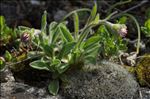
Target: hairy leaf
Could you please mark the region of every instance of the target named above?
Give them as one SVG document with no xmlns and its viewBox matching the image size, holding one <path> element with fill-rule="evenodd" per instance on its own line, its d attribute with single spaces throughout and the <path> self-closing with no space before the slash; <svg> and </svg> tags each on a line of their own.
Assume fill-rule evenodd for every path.
<svg viewBox="0 0 150 99">
<path fill-rule="evenodd" d="M 76 43 L 74 42 L 69 42 L 65 44 L 64 44 L 61 51 L 60 52 L 59 57 L 60 59 L 71 52 L 71 51 L 74 47 Z"/>
<path fill-rule="evenodd" d="M 49 26 L 49 44 L 54 43 L 59 35 L 58 32 L 59 34 L 58 29 L 58 23 L 54 22 L 52 22 Z"/>
<path fill-rule="evenodd" d="M 10 51 L 6 51 L 4 56 L 5 56 L 6 61 L 11 61 L 12 57 L 12 55 L 8 52 Z"/>
<path fill-rule="evenodd" d="M 42 33 L 46 33 L 47 20 L 47 12 L 45 10 L 44 13 L 42 17 L 41 30 Z"/>
<path fill-rule="evenodd" d="M 57 70 L 59 73 L 60 74 L 64 73 L 69 67 L 69 64 L 62 64 L 58 66 L 57 69 Z"/>
<path fill-rule="evenodd" d="M 78 38 L 79 26 L 79 17 L 77 13 L 75 12 L 73 17 L 74 19 L 74 26 L 75 36 L 75 40 L 79 39 Z"/>
<path fill-rule="evenodd" d="M 84 49 L 87 49 L 96 43 L 99 43 L 100 39 L 100 36 L 94 36 L 90 38 L 85 42 Z"/>
<path fill-rule="evenodd" d="M 60 30 L 63 37 L 63 39 L 65 42 L 69 42 L 74 41 L 73 37 L 70 32 L 64 24 L 61 24 L 60 26 Z"/>
<path fill-rule="evenodd" d="M 59 88 L 59 80 L 57 79 L 52 81 L 51 81 L 48 87 L 49 92 L 53 95 L 57 95 Z"/>
<path fill-rule="evenodd" d="M 45 70 L 49 71 L 49 67 L 47 63 L 47 62 L 41 60 L 37 60 L 30 63 L 30 65 L 31 67 L 37 69 L 41 70 Z"/>
<path fill-rule="evenodd" d="M 88 20 L 87 24 L 88 24 L 94 20 L 97 12 L 97 5 L 98 4 L 94 3 L 94 7 L 92 9 L 91 14 Z"/>
</svg>

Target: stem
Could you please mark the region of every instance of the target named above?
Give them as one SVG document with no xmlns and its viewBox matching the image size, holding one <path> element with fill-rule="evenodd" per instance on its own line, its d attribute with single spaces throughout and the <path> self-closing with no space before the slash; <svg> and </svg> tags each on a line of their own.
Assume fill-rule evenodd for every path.
<svg viewBox="0 0 150 99">
<path fill-rule="evenodd" d="M 71 12 L 66 15 L 61 21 L 62 22 L 63 21 L 74 13 L 76 12 L 80 12 L 85 11 L 91 12 L 91 10 L 87 8 L 82 8 L 84 9 L 78 9 Z"/>
<path fill-rule="evenodd" d="M 108 15 L 112 10 L 112 9 L 119 5 L 121 5 L 131 2 L 133 0 L 129 0 L 125 1 L 122 1 L 118 2 L 111 6 L 108 10 Z"/>
<path fill-rule="evenodd" d="M 43 56 L 41 55 L 36 55 L 33 57 L 29 57 L 23 60 L 13 63 L 9 64 L 11 63 L 5 65 L 7 66 L 8 67 L 19 64 L 20 63 L 24 62 L 28 60 L 29 60 Z M 44 54 L 43 53 L 43 55 L 44 55 Z"/>
<path fill-rule="evenodd" d="M 131 18 L 135 23 L 137 28 L 138 36 L 137 44 L 136 53 L 139 54 L 140 45 L 141 35 L 140 27 L 138 22 L 135 17 L 130 14 L 124 13 L 126 14 L 122 14 L 125 15 Z"/>
<path fill-rule="evenodd" d="M 118 11 L 114 11 L 116 12 L 113 12 L 110 14 L 104 19 L 103 20 L 103 21 L 107 21 L 108 20 L 114 15 L 117 13 L 118 13 Z"/>
</svg>

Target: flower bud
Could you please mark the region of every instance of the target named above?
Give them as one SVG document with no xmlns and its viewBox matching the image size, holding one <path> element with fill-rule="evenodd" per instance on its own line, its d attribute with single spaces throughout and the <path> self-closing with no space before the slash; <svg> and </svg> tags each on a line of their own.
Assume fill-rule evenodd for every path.
<svg viewBox="0 0 150 99">
<path fill-rule="evenodd" d="M 25 34 L 24 32 L 21 36 L 21 41 L 27 43 L 30 39 L 30 34 L 25 32 Z"/>
<path fill-rule="evenodd" d="M 106 22 L 106 25 L 117 32 L 121 37 L 125 37 L 127 33 L 127 26 L 124 24 L 115 24 L 108 22 Z"/>
<path fill-rule="evenodd" d="M 121 37 L 125 37 L 127 33 L 127 29 L 126 25 L 122 24 L 114 24 L 113 28 L 114 28 Z"/>
</svg>

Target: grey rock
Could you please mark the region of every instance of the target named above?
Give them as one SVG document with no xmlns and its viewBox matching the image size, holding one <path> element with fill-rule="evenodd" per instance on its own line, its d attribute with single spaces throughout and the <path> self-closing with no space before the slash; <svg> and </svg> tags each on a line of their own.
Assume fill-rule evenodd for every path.
<svg viewBox="0 0 150 99">
<path fill-rule="evenodd" d="M 133 99 L 150 99 L 150 88 L 142 87 L 144 88 L 140 87 L 137 92 Z"/>
<path fill-rule="evenodd" d="M 5 70 L 0 72 L 0 81 L 1 83 L 9 81 L 15 81 L 15 80 L 11 71 L 7 68 Z"/>
<path fill-rule="evenodd" d="M 18 10 L 17 6 L 16 6 L 12 4 L 16 4 L 14 3 L 7 4 L 0 2 L 0 15 L 4 16 L 6 20 L 7 25 L 10 25 L 11 24 L 16 20 L 22 19 L 24 16 L 24 14 L 22 13 L 18 14 Z"/>
<path fill-rule="evenodd" d="M 6 83 L 1 83 L 0 95 L 1 99 L 62 99 L 60 95 L 54 96 L 50 95 L 47 91 L 46 88 L 40 88 L 34 87 L 21 83 L 13 82 L 9 81 Z"/>
<path fill-rule="evenodd" d="M 58 10 L 54 15 L 54 19 L 55 21 L 59 21 L 68 13 L 64 10 Z"/>
<path fill-rule="evenodd" d="M 83 71 L 77 71 L 70 74 L 69 75 L 69 84 L 63 88 L 62 89 L 63 95 L 66 95 L 66 98 L 69 99 L 130 99 L 134 96 L 138 89 L 138 84 L 135 80 L 133 76 L 128 73 L 122 66 L 109 62 L 103 61 L 100 65 L 92 66 L 94 65 L 84 67 Z"/>
</svg>

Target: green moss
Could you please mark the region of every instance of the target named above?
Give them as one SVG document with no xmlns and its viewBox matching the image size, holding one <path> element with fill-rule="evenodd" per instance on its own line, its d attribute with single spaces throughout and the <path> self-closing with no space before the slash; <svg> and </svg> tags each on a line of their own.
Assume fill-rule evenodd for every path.
<svg viewBox="0 0 150 99">
<path fill-rule="evenodd" d="M 150 54 L 145 54 L 138 64 L 136 68 L 136 71 L 137 77 L 141 86 L 149 86 L 150 84 Z"/>
<path fill-rule="evenodd" d="M 15 61 L 18 62 L 18 63 L 11 66 L 9 67 L 15 72 L 17 72 L 23 70 L 25 68 L 26 62 L 23 62 L 23 60 L 27 58 L 27 57 L 26 53 L 22 53 L 21 55 L 17 56 Z M 22 62 L 21 63 L 21 61 L 22 61 Z"/>
<path fill-rule="evenodd" d="M 124 66 L 124 67 L 129 73 L 134 74 L 135 74 L 135 67 L 129 66 Z"/>
</svg>

